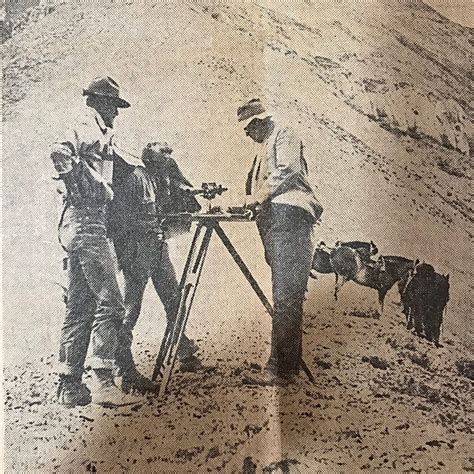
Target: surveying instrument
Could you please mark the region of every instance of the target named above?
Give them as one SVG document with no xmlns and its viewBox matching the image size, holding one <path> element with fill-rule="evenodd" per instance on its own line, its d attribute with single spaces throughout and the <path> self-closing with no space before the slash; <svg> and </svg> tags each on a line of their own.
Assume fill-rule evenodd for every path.
<svg viewBox="0 0 474 474">
<path fill-rule="evenodd" d="M 163 225 L 168 220 L 174 221 L 183 219 L 197 223 L 193 238 L 182 274 L 178 289 L 179 293 L 179 302 L 174 320 L 167 324 L 163 338 L 156 361 L 152 377 L 153 382 L 161 375 L 159 397 L 165 394 L 173 371 L 180 342 L 184 333 L 200 278 L 211 239 L 213 233 L 217 234 L 269 314 L 273 318 L 273 308 L 247 266 L 222 228 L 219 222 L 251 222 L 253 217 L 250 209 L 240 208 L 234 208 L 235 212 L 225 213 L 221 211 L 212 212 L 211 201 L 217 196 L 228 190 L 217 183 L 203 183 L 201 189 L 191 191 L 195 195 L 202 195 L 208 202 L 207 212 L 169 214 L 163 215 Z M 315 380 L 304 360 L 300 359 L 300 366 L 314 385 Z"/>
</svg>

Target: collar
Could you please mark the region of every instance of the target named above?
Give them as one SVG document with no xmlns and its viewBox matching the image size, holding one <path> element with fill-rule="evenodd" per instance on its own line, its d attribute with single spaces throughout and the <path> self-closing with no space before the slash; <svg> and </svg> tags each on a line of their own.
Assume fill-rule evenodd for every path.
<svg viewBox="0 0 474 474">
<path fill-rule="evenodd" d="M 108 131 L 112 129 L 112 128 L 109 129 L 105 124 L 105 123 L 101 115 L 96 111 L 94 111 L 95 119 L 95 120 L 101 131 L 103 135 L 106 135 Z"/>
<path fill-rule="evenodd" d="M 104 120 L 102 117 L 98 112 L 94 110 L 95 120 L 101 131 L 103 135 L 106 135 L 113 132 L 114 131 L 113 127 L 107 127 L 107 124 L 106 126 Z"/>
<path fill-rule="evenodd" d="M 106 126 L 103 119 L 99 113 L 94 109 L 91 107 L 86 106 L 86 108 L 85 115 L 90 124 L 94 123 L 100 130 L 103 135 L 110 133 L 113 129 Z"/>
</svg>

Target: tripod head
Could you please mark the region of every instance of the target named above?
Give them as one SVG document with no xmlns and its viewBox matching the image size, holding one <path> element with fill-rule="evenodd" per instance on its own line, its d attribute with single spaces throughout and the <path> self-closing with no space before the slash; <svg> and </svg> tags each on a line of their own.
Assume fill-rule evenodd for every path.
<svg viewBox="0 0 474 474">
<path fill-rule="evenodd" d="M 224 187 L 220 183 L 219 185 L 214 182 L 203 182 L 200 189 L 193 190 L 193 194 L 197 195 L 201 195 L 209 201 L 216 198 L 216 196 L 221 195 L 229 189 Z"/>
<path fill-rule="evenodd" d="M 200 195 L 204 197 L 208 202 L 208 207 L 210 211 L 211 208 L 211 201 L 222 194 L 229 189 L 224 187 L 220 183 L 219 185 L 214 182 L 203 182 L 200 189 L 194 189 L 192 192 L 193 195 Z"/>
</svg>

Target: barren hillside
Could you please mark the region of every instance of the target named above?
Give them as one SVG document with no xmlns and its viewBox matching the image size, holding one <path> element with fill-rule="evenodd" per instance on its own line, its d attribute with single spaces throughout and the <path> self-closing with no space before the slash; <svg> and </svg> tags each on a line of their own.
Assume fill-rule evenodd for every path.
<svg viewBox="0 0 474 474">
<path fill-rule="evenodd" d="M 207 4 L 199 2 L 150 2 L 65 3 L 30 24 L 4 44 L 3 125 L 3 299 L 7 402 L 7 466 L 14 470 L 92 470 L 183 471 L 187 470 L 242 472 L 246 456 L 268 473 L 288 466 L 304 472 L 352 472 L 362 469 L 438 469 L 449 473 L 473 467 L 467 453 L 472 429 L 472 406 L 468 395 L 471 381 L 459 372 L 456 362 L 472 358 L 471 298 L 472 264 L 472 229 L 469 100 L 472 31 L 450 22 L 420 2 L 323 3 L 273 2 Z M 239 202 L 253 150 L 236 120 L 236 107 L 247 98 L 262 96 L 279 118 L 292 124 L 302 136 L 313 182 L 325 210 L 316 237 L 332 243 L 338 238 L 374 240 L 382 253 L 424 259 L 451 276 L 451 297 L 444 326 L 444 347 L 437 349 L 406 331 L 395 291 L 391 292 L 384 316 L 375 315 L 376 293 L 348 283 L 336 305 L 332 300 L 332 277 L 322 277 L 310 284 L 306 309 L 305 357 L 318 379 L 315 388 L 302 379 L 300 386 L 283 391 L 241 386 L 240 370 L 253 362 L 263 364 L 269 348 L 269 319 L 219 244 L 213 245 L 188 332 L 202 342 L 202 355 L 213 371 L 177 376 L 165 400 L 147 400 L 137 411 L 63 410 L 52 401 L 58 332 L 62 319 L 60 250 L 56 235 L 58 208 L 48 147 L 83 110 L 81 91 L 91 78 L 106 73 L 118 81 L 132 106 L 119 115 L 117 126 L 123 145 L 136 154 L 149 140 L 165 139 L 174 145 L 174 154 L 195 185 L 205 181 L 219 181 L 231 189 L 221 204 Z M 163 310 L 150 290 L 135 338 L 143 372 L 149 373 L 163 327 Z M 256 230 L 252 224 L 238 224 L 227 229 L 268 293 L 271 284 Z M 189 238 L 172 243 L 178 269 L 182 265 Z M 385 370 L 372 366 L 375 355 L 387 363 Z"/>
</svg>

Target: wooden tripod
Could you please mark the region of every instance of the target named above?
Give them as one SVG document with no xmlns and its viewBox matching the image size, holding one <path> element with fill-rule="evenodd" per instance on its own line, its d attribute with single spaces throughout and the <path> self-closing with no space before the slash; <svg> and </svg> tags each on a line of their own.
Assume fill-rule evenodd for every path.
<svg viewBox="0 0 474 474">
<path fill-rule="evenodd" d="M 160 397 L 165 393 L 172 374 L 180 342 L 184 333 L 200 278 L 212 235 L 214 231 L 218 236 L 236 263 L 269 314 L 273 317 L 273 308 L 257 282 L 220 225 L 219 221 L 248 222 L 250 220 L 240 215 L 198 214 L 188 216 L 197 221 L 197 226 L 187 258 L 179 286 L 180 297 L 176 316 L 173 322 L 167 325 L 153 371 L 152 380 L 156 380 L 158 376 L 162 376 L 159 393 Z M 311 383 L 315 384 L 315 378 L 302 358 L 300 364 L 302 369 L 306 374 Z"/>
</svg>

